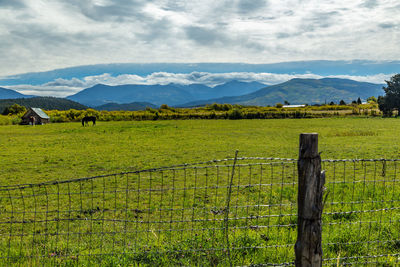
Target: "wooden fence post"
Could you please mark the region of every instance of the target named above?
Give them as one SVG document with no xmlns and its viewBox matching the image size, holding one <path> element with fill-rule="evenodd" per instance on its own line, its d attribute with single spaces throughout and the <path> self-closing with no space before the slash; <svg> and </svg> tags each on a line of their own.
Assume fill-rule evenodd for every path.
<svg viewBox="0 0 400 267">
<path fill-rule="evenodd" d="M 295 266 L 322 266 L 322 257 L 321 234 L 322 230 L 321 223 L 321 218 L 323 206 L 323 192 L 325 180 L 325 173 L 321 171 L 321 159 L 318 150 L 318 133 L 311 133 L 309 134 L 300 134 L 300 140 L 298 166 L 298 234 L 297 241 L 295 245 L 295 253 L 296 257 L 295 262 Z"/>
</svg>

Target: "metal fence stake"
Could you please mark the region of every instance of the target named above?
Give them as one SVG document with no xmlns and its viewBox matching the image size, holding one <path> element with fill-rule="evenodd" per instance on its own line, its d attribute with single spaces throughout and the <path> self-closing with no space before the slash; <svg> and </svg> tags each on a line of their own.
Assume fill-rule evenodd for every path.
<svg viewBox="0 0 400 267">
<path fill-rule="evenodd" d="M 325 174 L 321 172 L 321 159 L 318 150 L 318 133 L 312 133 L 310 134 L 300 134 L 300 141 L 298 167 L 298 234 L 297 241 L 295 245 L 295 252 L 296 256 L 295 263 L 296 266 L 322 266 L 322 256 L 321 235 L 322 229 L 321 222 L 321 218 L 323 206 L 323 191 L 325 180 Z"/>
</svg>

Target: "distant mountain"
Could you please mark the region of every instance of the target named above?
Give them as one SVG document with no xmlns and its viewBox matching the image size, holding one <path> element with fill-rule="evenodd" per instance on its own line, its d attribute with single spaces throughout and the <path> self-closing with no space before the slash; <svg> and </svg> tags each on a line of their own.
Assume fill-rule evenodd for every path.
<svg viewBox="0 0 400 267">
<path fill-rule="evenodd" d="M 262 88 L 266 88 L 266 85 L 261 83 L 255 82 L 242 82 L 234 80 L 214 87 L 214 97 L 217 95 L 222 96 L 220 97 L 227 96 L 238 96 L 251 93 Z"/>
<path fill-rule="evenodd" d="M 249 83 L 236 81 L 234 81 L 217 86 L 213 88 L 200 84 L 181 85 L 177 84 L 159 85 L 127 85 L 111 86 L 100 84 L 94 86 L 83 90 L 66 98 L 90 106 L 100 106 L 111 102 L 121 104 L 135 102 L 149 102 L 156 105 L 167 104 L 173 106 L 197 100 L 213 98 L 225 96 L 233 96 L 253 92 L 266 86 L 260 83 L 254 82 Z"/>
<path fill-rule="evenodd" d="M 342 60 L 336 61 L 322 60 L 315 60 L 311 61 L 303 61 L 285 62 L 266 64 L 223 63 L 147 63 L 143 64 L 137 63 L 103 64 L 79 66 L 42 72 L 20 74 L 7 77 L 3 77 L 0 81 L 0 86 L 24 84 L 38 85 L 53 81 L 59 78 L 66 79 L 71 79 L 76 78 L 81 79 L 87 76 L 101 75 L 107 73 L 113 76 L 124 74 L 134 74 L 144 76 L 157 72 L 180 73 L 202 72 L 217 73 L 242 72 L 267 73 L 288 74 L 302 74 L 311 73 L 324 76 L 331 75 L 353 75 L 358 76 L 373 75 L 381 73 L 390 74 L 398 72 L 400 65 L 400 61 L 396 61 Z"/>
<path fill-rule="evenodd" d="M 4 99 L 19 98 L 30 97 L 32 96 L 25 95 L 17 92 L 13 90 L 0 87 L 0 99 Z"/>
<path fill-rule="evenodd" d="M 184 102 L 191 101 L 192 97 L 191 94 L 176 86 L 172 85 L 162 86 L 164 85 L 127 85 L 111 86 L 99 84 L 86 89 L 66 98 L 89 106 L 99 106 L 107 103 L 114 102 L 119 104 L 135 102 L 151 102 L 157 105 L 166 104 L 173 105 Z"/>
<path fill-rule="evenodd" d="M 26 98 L 6 99 L 0 100 L 0 113 L 2 113 L 6 107 L 10 106 L 14 104 L 18 104 L 27 108 L 32 107 L 41 108 L 47 110 L 64 110 L 75 109 L 80 110 L 87 109 L 87 107 L 79 103 L 66 99 L 62 98 L 48 97 L 33 97 L 31 98 Z"/>
<path fill-rule="evenodd" d="M 359 97 L 364 100 L 371 96 L 383 95 L 382 85 L 370 83 L 353 81 L 353 80 L 333 78 L 315 79 L 300 79 L 296 78 L 277 85 L 266 87 L 252 93 L 240 96 L 232 97 L 215 98 L 203 101 L 196 101 L 187 103 L 182 106 L 200 106 L 213 103 L 224 103 L 248 105 L 256 105 L 260 106 L 273 105 L 277 103 L 283 103 L 285 100 L 292 104 L 320 104 L 333 101 L 337 103 L 341 100 L 348 102 L 355 100 Z"/>
<path fill-rule="evenodd" d="M 131 102 L 133 103 L 124 104 L 110 103 L 95 107 L 94 108 L 98 110 L 115 111 L 123 110 L 127 111 L 131 111 L 144 110 L 148 107 L 153 108 L 157 108 L 159 107 L 151 103 L 145 102 Z"/>
</svg>

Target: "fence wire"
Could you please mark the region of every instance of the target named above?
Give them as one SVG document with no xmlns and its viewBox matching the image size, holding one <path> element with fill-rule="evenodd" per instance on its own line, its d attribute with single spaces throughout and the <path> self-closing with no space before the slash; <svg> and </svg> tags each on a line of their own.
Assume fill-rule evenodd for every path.
<svg viewBox="0 0 400 267">
<path fill-rule="evenodd" d="M 297 236 L 297 161 L 293 159 L 263 158 L 238 158 L 172 166 L 155 169 L 63 181 L 0 187 L 0 265 L 126 265 L 130 264 L 163 265 L 294 265 L 294 246 Z M 400 191 L 397 174 L 398 160 L 323 160 L 323 167 L 326 171 L 326 188 L 323 218 L 323 237 L 324 265 L 381 264 L 396 265 L 400 256 L 400 204 Z"/>
<path fill-rule="evenodd" d="M 324 265 L 385 265 L 398 265 L 400 253 L 400 204 L 400 190 L 398 172 L 398 160 L 373 159 L 368 160 L 323 160 L 323 167 L 326 171 L 328 177 L 326 185 L 326 200 L 323 215 L 323 235 Z"/>
</svg>

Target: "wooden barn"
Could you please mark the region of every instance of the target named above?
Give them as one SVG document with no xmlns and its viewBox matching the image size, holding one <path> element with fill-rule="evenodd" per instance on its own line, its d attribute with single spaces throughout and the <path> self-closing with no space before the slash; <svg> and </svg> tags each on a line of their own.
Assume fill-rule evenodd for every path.
<svg viewBox="0 0 400 267">
<path fill-rule="evenodd" d="M 29 108 L 26 113 L 22 116 L 22 119 L 21 124 L 26 125 L 34 125 L 36 124 L 40 125 L 45 124 L 50 122 L 50 118 L 42 109 L 38 108 Z"/>
</svg>

